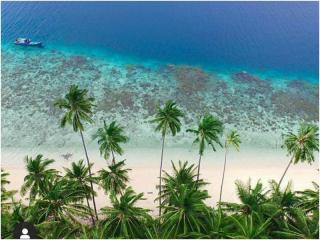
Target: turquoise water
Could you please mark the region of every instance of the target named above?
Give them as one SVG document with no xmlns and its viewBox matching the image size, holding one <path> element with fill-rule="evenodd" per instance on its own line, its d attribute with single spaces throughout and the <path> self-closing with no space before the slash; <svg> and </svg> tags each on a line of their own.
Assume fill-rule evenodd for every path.
<svg viewBox="0 0 320 240">
<path fill-rule="evenodd" d="M 58 125 L 60 114 L 52 105 L 55 99 L 62 96 L 70 84 L 77 84 L 88 89 L 96 99 L 95 124 L 87 127 L 87 139 L 105 119 L 109 121 L 116 120 L 125 125 L 132 146 L 147 146 L 157 144 L 159 137 L 148 122 L 158 105 L 169 99 L 175 99 L 186 113 L 181 134 L 173 140 L 169 140 L 171 145 L 190 145 L 190 138 L 184 130 L 195 125 L 201 114 L 209 111 L 225 121 L 226 129 L 238 128 L 245 143 L 259 145 L 272 145 L 282 133 L 295 128 L 301 121 L 318 122 L 318 38 L 317 3 L 274 3 L 270 2 L 252 3 L 165 3 L 116 3 L 16 2 L 4 2 L 2 7 L 2 144 L 6 147 L 62 147 L 79 143 L 78 138 L 71 130 L 61 130 Z M 29 37 L 43 42 L 46 47 L 37 49 L 14 46 L 12 42 L 17 37 Z"/>
</svg>

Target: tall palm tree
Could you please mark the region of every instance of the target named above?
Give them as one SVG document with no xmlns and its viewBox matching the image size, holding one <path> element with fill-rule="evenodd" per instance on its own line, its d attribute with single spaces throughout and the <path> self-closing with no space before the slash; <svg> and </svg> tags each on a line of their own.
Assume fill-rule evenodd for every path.
<svg viewBox="0 0 320 240">
<path fill-rule="evenodd" d="M 121 155 L 123 154 L 123 150 L 120 145 L 121 143 L 125 143 L 128 141 L 128 137 L 123 134 L 124 130 L 124 128 L 119 125 L 114 121 L 109 125 L 108 126 L 104 120 L 104 124 L 103 128 L 99 128 L 97 132 L 95 133 L 93 137 L 94 139 L 98 138 L 98 144 L 100 145 L 99 150 L 100 148 L 100 154 L 107 160 L 109 157 L 111 152 L 112 156 L 112 164 L 115 164 L 115 153 Z"/>
<path fill-rule="evenodd" d="M 175 136 L 181 129 L 181 120 L 180 120 L 184 115 L 175 102 L 168 100 L 162 108 L 160 106 L 152 121 L 150 122 L 156 124 L 156 126 L 155 130 L 161 132 L 162 138 L 162 143 L 161 158 L 160 162 L 159 181 L 159 217 L 161 214 L 161 194 L 162 176 L 163 158 L 165 139 L 167 132 L 171 132 L 172 136 Z"/>
<path fill-rule="evenodd" d="M 227 136 L 225 142 L 225 157 L 223 171 L 222 179 L 221 183 L 219 199 L 219 203 L 221 202 L 223 185 L 224 181 L 225 171 L 226 166 L 227 154 L 229 147 L 234 147 L 238 152 L 240 147 L 241 142 L 240 137 L 236 130 L 232 130 Z"/>
<path fill-rule="evenodd" d="M 108 237 L 115 238 L 144 238 L 147 231 L 147 222 L 151 220 L 151 217 L 148 213 L 149 210 L 136 206 L 137 202 L 143 199 L 143 193 L 137 194 L 129 187 L 125 191 L 123 195 L 118 197 L 112 193 L 110 197 L 111 199 L 112 207 L 106 207 L 101 209 L 102 213 L 106 215 L 105 226 Z"/>
<path fill-rule="evenodd" d="M 30 203 L 38 196 L 43 194 L 44 190 L 44 184 L 45 186 L 47 180 L 52 177 L 59 173 L 54 169 L 49 169 L 49 166 L 55 161 L 51 159 L 45 159 L 44 160 L 43 155 L 39 154 L 34 159 L 30 157 L 27 156 L 25 159 L 27 174 L 24 178 L 24 182 L 21 188 L 21 194 L 24 195 L 29 191 L 30 191 L 29 195 L 29 199 Z"/>
<path fill-rule="evenodd" d="M 90 177 L 89 172 L 89 168 L 85 166 L 83 160 L 81 160 L 77 162 L 72 162 L 70 170 L 69 168 L 64 168 L 66 172 L 66 173 L 65 177 L 70 180 L 73 181 L 77 184 L 79 184 L 79 188 L 84 190 L 83 191 L 85 192 L 85 196 L 88 208 L 90 210 L 90 214 L 92 221 L 93 225 L 95 222 L 94 217 L 91 211 L 89 200 L 91 197 L 91 191 L 90 182 L 92 181 L 92 177 Z"/>
<path fill-rule="evenodd" d="M 314 156 L 314 152 L 319 150 L 319 141 L 318 126 L 310 124 L 301 124 L 297 134 L 295 134 L 292 132 L 285 134 L 285 139 L 283 147 L 287 149 L 288 155 L 291 155 L 291 158 L 279 182 L 279 188 L 281 183 L 291 164 L 296 164 L 299 162 L 308 162 L 310 165 L 315 160 Z"/>
<path fill-rule="evenodd" d="M 131 169 L 125 169 L 125 160 L 119 162 L 109 166 L 108 165 L 108 169 L 103 169 L 98 172 L 99 174 L 99 181 L 101 186 L 102 186 L 106 193 L 109 193 L 114 195 L 121 194 L 122 194 L 123 190 L 125 190 L 128 182 L 129 182 L 129 178 L 128 173 Z"/>
<path fill-rule="evenodd" d="M 197 129 L 188 129 L 187 132 L 190 132 L 196 135 L 196 138 L 193 143 L 195 143 L 199 144 L 199 158 L 198 167 L 197 180 L 199 180 L 200 169 L 201 163 L 201 159 L 204 153 L 206 146 L 209 145 L 212 147 L 213 151 L 216 151 L 215 145 L 213 144 L 217 144 L 222 147 L 222 145 L 220 141 L 220 136 L 222 135 L 223 131 L 223 123 L 217 118 L 207 113 L 201 118 Z"/>
<path fill-rule="evenodd" d="M 90 163 L 85 143 L 83 135 L 84 127 L 84 123 L 93 123 L 92 117 L 91 119 L 94 98 L 88 96 L 88 90 L 84 89 L 80 89 L 77 85 L 71 85 L 68 92 L 65 97 L 57 100 L 54 105 L 66 111 L 61 120 L 61 127 L 65 127 L 67 123 L 68 124 L 72 125 L 75 132 L 80 132 L 80 133 L 89 171 L 89 175 L 92 176 Z M 93 203 L 96 216 L 96 219 L 98 219 L 97 209 L 96 206 L 93 185 L 93 181 L 89 181 L 91 186 Z"/>
</svg>

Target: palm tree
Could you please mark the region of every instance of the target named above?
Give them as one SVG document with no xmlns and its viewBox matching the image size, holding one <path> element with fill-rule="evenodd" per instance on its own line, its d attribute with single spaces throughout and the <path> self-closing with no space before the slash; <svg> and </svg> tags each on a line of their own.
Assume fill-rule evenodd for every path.
<svg viewBox="0 0 320 240">
<path fill-rule="evenodd" d="M 67 123 L 68 124 L 72 125 L 75 132 L 80 132 L 80 133 L 89 171 L 89 175 L 92 176 L 90 163 L 83 135 L 84 127 L 83 123 L 93 123 L 92 117 L 91 119 L 94 98 L 87 96 L 89 91 L 85 89 L 81 89 L 76 85 L 71 85 L 68 92 L 65 97 L 57 100 L 54 105 L 62 109 L 66 110 L 66 111 L 61 120 L 61 127 L 65 127 Z M 93 203 L 97 221 L 98 217 L 94 194 L 93 183 L 94 182 L 90 181 Z"/>
<path fill-rule="evenodd" d="M 288 154 L 292 156 L 279 182 L 279 187 L 283 179 L 289 168 L 292 163 L 296 164 L 299 162 L 303 162 L 307 161 L 310 165 L 315 160 L 314 156 L 314 152 L 319 150 L 319 141 L 318 126 L 309 124 L 301 124 L 297 134 L 290 132 L 285 135 L 285 139 L 283 147 L 287 150 Z"/>
<path fill-rule="evenodd" d="M 36 225 L 36 228 L 38 232 L 39 237 L 43 239 L 76 239 L 76 234 L 80 231 L 80 227 L 79 224 L 75 224 L 67 220 L 63 219 L 63 220 L 56 221 L 48 220 L 50 221 L 45 221 L 41 223 Z"/>
<path fill-rule="evenodd" d="M 138 201 L 143 200 L 143 193 L 137 194 L 129 187 L 125 190 L 123 195 L 118 198 L 115 194 L 111 194 L 110 199 L 111 199 L 112 207 L 106 207 L 101 209 L 102 213 L 104 213 L 107 217 L 105 221 L 106 232 L 108 233 L 108 237 L 115 238 L 145 238 L 147 230 L 147 222 L 151 221 L 151 217 L 148 213 L 149 210 L 139 207 L 135 206 Z"/>
<path fill-rule="evenodd" d="M 68 180 L 63 178 L 55 178 L 46 182 L 42 198 L 38 199 L 35 203 L 35 214 L 37 217 L 37 221 L 41 222 L 49 220 L 54 221 L 70 221 L 75 223 L 79 223 L 79 217 L 86 217 L 89 211 L 88 207 L 82 204 L 81 203 L 86 196 L 85 190 L 73 181 Z"/>
<path fill-rule="evenodd" d="M 123 154 L 123 150 L 120 145 L 121 143 L 125 143 L 128 141 L 128 137 L 123 134 L 124 130 L 124 128 L 119 125 L 114 121 L 109 125 L 108 126 L 104 120 L 104 126 L 103 128 L 99 128 L 95 135 L 93 137 L 94 139 L 98 138 L 98 144 L 100 145 L 99 150 L 100 148 L 100 154 L 107 160 L 109 157 L 111 152 L 112 156 L 112 163 L 115 164 L 115 153 L 121 155 Z"/>
<path fill-rule="evenodd" d="M 226 140 L 225 141 L 225 159 L 224 163 L 222 179 L 221 184 L 220 190 L 219 203 L 221 202 L 222 194 L 223 185 L 224 181 L 225 172 L 227 156 L 228 148 L 230 147 L 234 147 L 238 152 L 241 142 L 240 137 L 236 130 L 232 130 L 227 136 Z"/>
<path fill-rule="evenodd" d="M 53 177 L 54 176 L 58 173 L 55 169 L 48 169 L 48 167 L 55 161 L 51 159 L 44 159 L 42 154 L 38 154 L 35 159 L 31 159 L 33 158 L 27 156 L 25 159 L 27 174 L 24 178 L 24 183 L 21 188 L 21 194 L 24 195 L 29 191 L 30 191 L 29 196 L 30 203 L 38 196 L 43 194 L 44 190 L 44 186 L 49 178 Z"/>
<path fill-rule="evenodd" d="M 162 216 L 163 223 L 161 231 L 163 232 L 164 238 L 176 238 L 185 236 L 191 232 L 201 232 L 205 231 L 208 224 L 207 222 L 210 217 L 210 209 L 205 205 L 204 201 L 209 198 L 207 191 L 200 190 L 195 188 L 189 188 L 186 184 L 181 184 L 176 191 L 171 191 L 170 204 L 163 206 L 164 212 Z"/>
<path fill-rule="evenodd" d="M 127 183 L 129 182 L 129 178 L 128 173 L 131 169 L 125 169 L 125 160 L 119 162 L 109 166 L 108 165 L 108 169 L 103 169 L 98 172 L 99 173 L 99 177 L 100 185 L 102 186 L 106 193 L 109 193 L 114 195 L 121 194 L 122 194 L 123 190 L 126 189 Z"/>
<path fill-rule="evenodd" d="M 196 137 L 196 138 L 193 143 L 198 143 L 199 145 L 199 158 L 198 167 L 197 180 L 199 180 L 201 161 L 202 156 L 203 156 L 206 145 L 211 145 L 213 151 L 217 151 L 214 145 L 215 143 L 221 146 L 222 148 L 222 145 L 219 138 L 223 132 L 223 123 L 218 119 L 210 114 L 207 113 L 201 118 L 197 129 L 188 129 L 187 132 L 195 133 Z"/>
<path fill-rule="evenodd" d="M 268 238 L 268 232 L 267 234 L 268 227 L 271 223 L 272 218 L 271 217 L 265 220 L 260 217 L 257 212 L 253 212 L 249 215 L 243 216 L 231 216 L 231 218 L 234 223 L 236 227 L 236 231 L 233 231 L 234 233 L 228 237 L 239 239 L 259 239 L 257 238 L 263 239 Z"/>
<path fill-rule="evenodd" d="M 285 238 L 310 239 L 319 239 L 319 222 L 318 213 L 317 216 L 313 219 L 309 219 L 307 215 L 306 215 L 302 209 L 296 208 L 297 209 L 293 209 L 286 222 L 286 227 L 283 229 L 274 231 L 273 233 L 276 237 Z"/>
<path fill-rule="evenodd" d="M 10 182 L 7 178 L 9 175 L 9 173 L 4 171 L 5 170 L 1 169 L 1 209 L 2 211 L 9 210 L 11 207 L 13 203 L 12 204 L 13 197 L 17 191 L 11 191 L 6 189 L 6 185 L 10 184 Z M 10 201 L 11 199 L 11 203 Z"/>
<path fill-rule="evenodd" d="M 208 184 L 201 179 L 198 181 L 196 180 L 197 176 L 197 167 L 194 166 L 194 164 L 188 165 L 187 161 L 183 163 L 179 160 L 179 165 L 177 168 L 173 162 L 172 163 L 173 172 L 174 173 L 170 174 L 164 171 L 165 175 L 162 180 L 163 180 L 162 191 L 160 197 L 161 195 L 162 201 L 162 205 L 171 204 L 172 192 L 174 191 L 178 191 L 181 184 L 185 185 L 185 186 L 190 189 L 194 188 L 201 189 Z"/>
<path fill-rule="evenodd" d="M 161 158 L 160 162 L 159 183 L 159 196 L 161 195 L 162 176 L 163 158 L 165 139 L 167 132 L 171 132 L 172 136 L 175 136 L 181 129 L 181 120 L 180 120 L 184 115 L 175 102 L 168 100 L 162 108 L 160 107 L 159 107 L 157 112 L 155 115 L 153 120 L 151 120 L 151 123 L 155 123 L 157 125 L 155 129 L 157 131 L 161 132 L 162 138 L 162 143 Z M 161 215 L 161 197 L 159 197 L 159 216 Z"/>
<path fill-rule="evenodd" d="M 65 177 L 70 180 L 73 181 L 77 184 L 79 184 L 79 188 L 82 189 L 85 193 L 86 200 L 89 211 L 90 209 L 90 214 L 92 221 L 93 225 L 95 222 L 94 217 L 91 211 L 89 200 L 91 197 L 91 191 L 90 182 L 92 181 L 92 177 L 90 177 L 89 172 L 89 168 L 85 166 L 83 160 L 78 161 L 80 162 L 73 162 L 71 166 L 71 169 L 65 168 L 66 173 Z"/>
<path fill-rule="evenodd" d="M 317 211 L 317 210 L 319 206 L 319 186 L 316 182 L 312 182 L 314 189 L 307 189 L 303 191 L 297 191 L 297 193 L 300 197 L 298 201 L 300 202 L 297 204 L 299 208 L 303 209 L 306 213 L 308 213 L 312 211 Z"/>
<path fill-rule="evenodd" d="M 262 183 L 259 181 L 253 186 L 252 187 L 251 180 L 250 178 L 247 183 L 237 180 L 235 184 L 236 184 L 237 192 L 238 197 L 241 203 L 229 203 L 221 202 L 221 206 L 224 207 L 225 210 L 229 212 L 235 212 L 241 214 L 248 215 L 252 213 L 253 212 L 261 212 L 261 210 L 263 206 L 267 201 L 267 192 L 264 191 Z"/>
</svg>

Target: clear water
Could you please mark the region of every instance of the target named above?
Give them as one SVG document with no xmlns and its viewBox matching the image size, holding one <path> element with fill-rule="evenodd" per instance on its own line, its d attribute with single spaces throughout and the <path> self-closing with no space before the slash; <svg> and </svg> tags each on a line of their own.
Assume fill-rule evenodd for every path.
<svg viewBox="0 0 320 240">
<path fill-rule="evenodd" d="M 142 60 L 153 60 L 174 63 L 200 64 L 209 67 L 254 69 L 264 71 L 277 71 L 283 74 L 317 78 L 318 74 L 318 2 L 254 2 L 250 3 L 240 2 L 143 2 L 137 3 L 119 2 L 5 2 L 2 5 L 2 37 L 3 43 L 11 43 L 17 37 L 29 37 L 36 40 L 43 41 L 45 45 L 52 47 L 57 45 L 92 48 L 138 58 Z"/>
<path fill-rule="evenodd" d="M 237 128 L 243 136 L 243 142 L 262 146 L 271 145 L 286 131 L 296 127 L 301 121 L 318 122 L 318 64 L 318 3 L 312 2 L 117 2 L 2 2 L 2 142 L 4 147 L 30 147 L 47 146 L 52 147 L 79 144 L 78 137 L 70 130 L 61 130 L 58 125 L 60 114 L 52 106 L 53 101 L 64 93 L 69 85 L 75 83 L 87 88 L 97 101 L 94 117 L 96 124 L 87 128 L 88 139 L 104 119 L 118 121 L 127 127 L 131 140 L 130 144 L 142 146 L 158 143 L 159 137 L 147 121 L 154 112 L 156 105 L 168 99 L 175 99 L 187 114 L 184 120 L 183 132 L 170 143 L 186 146 L 191 145 L 190 137 L 184 132 L 185 128 L 193 127 L 201 114 L 207 111 L 219 116 L 226 124 L 226 129 Z M 28 37 L 44 43 L 45 47 L 38 49 L 15 46 L 12 42 L 18 37 Z"/>
</svg>

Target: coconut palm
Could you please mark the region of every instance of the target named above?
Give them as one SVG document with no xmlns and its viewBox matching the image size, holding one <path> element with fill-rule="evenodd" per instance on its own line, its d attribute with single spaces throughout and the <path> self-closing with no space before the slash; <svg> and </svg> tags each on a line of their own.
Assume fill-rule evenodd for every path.
<svg viewBox="0 0 320 240">
<path fill-rule="evenodd" d="M 298 202 L 298 198 L 292 190 L 292 182 L 289 182 L 283 190 L 279 187 L 277 182 L 274 180 L 270 180 L 270 189 L 267 193 L 268 197 L 267 197 L 265 202 L 261 204 L 260 211 L 261 215 L 268 217 L 272 217 L 272 223 L 271 227 L 274 229 L 277 228 L 281 228 L 285 226 L 284 224 L 294 208 L 296 208 Z"/>
<path fill-rule="evenodd" d="M 132 169 L 128 169 L 124 168 L 125 166 L 125 160 L 119 162 L 109 166 L 108 165 L 108 169 L 103 169 L 98 172 L 99 174 L 99 180 L 100 184 L 107 194 L 108 193 L 113 194 L 113 195 L 122 194 L 123 190 L 126 189 L 127 184 L 129 180 L 128 172 Z"/>
<path fill-rule="evenodd" d="M 305 215 L 304 211 L 298 208 L 295 209 L 293 209 L 286 222 L 286 227 L 283 229 L 274 231 L 273 233 L 276 237 L 285 238 L 310 239 L 319 239 L 319 222 L 318 213 L 315 218 L 311 219 L 310 219 Z"/>
<path fill-rule="evenodd" d="M 296 205 L 308 213 L 312 211 L 316 211 L 318 209 L 319 205 L 319 186 L 316 182 L 312 182 L 313 186 L 314 189 L 307 189 L 303 191 L 297 191 L 297 193 L 299 196 L 299 203 Z"/>
<path fill-rule="evenodd" d="M 73 181 L 70 181 L 62 178 L 56 178 L 46 182 L 43 193 L 41 198 L 36 201 L 34 207 L 38 222 L 41 222 L 49 220 L 54 221 L 70 221 L 75 223 L 79 223 L 80 217 L 85 217 L 89 212 L 88 207 L 82 204 L 82 202 L 86 196 L 85 190 Z"/>
<path fill-rule="evenodd" d="M 76 234 L 80 231 L 80 227 L 79 224 L 75 224 L 71 222 L 64 219 L 57 221 L 48 220 L 50 221 L 45 221 L 41 223 L 36 225 L 36 228 L 38 232 L 39 237 L 43 239 L 76 239 Z"/>
<path fill-rule="evenodd" d="M 100 153 L 106 160 L 109 158 L 111 152 L 112 158 L 112 164 L 115 164 L 115 154 L 123 155 L 123 150 L 120 145 L 121 143 L 125 143 L 128 141 L 128 137 L 123 134 L 124 130 L 124 128 L 119 125 L 114 121 L 109 125 L 108 126 L 104 120 L 104 124 L 103 128 L 99 128 L 95 135 L 94 133 L 93 139 L 98 139 L 98 141 Z"/>
<path fill-rule="evenodd" d="M 79 184 L 79 188 L 84 190 L 85 194 L 86 201 L 89 211 L 90 209 L 90 214 L 93 224 L 95 223 L 94 217 L 91 211 L 89 200 L 91 197 L 91 191 L 90 182 L 93 180 L 91 176 L 90 178 L 89 172 L 89 168 L 85 166 L 85 165 L 82 159 L 77 162 L 73 162 L 70 169 L 68 168 L 64 168 L 66 172 L 65 177 L 70 180 L 75 182 L 75 184 Z"/>
<path fill-rule="evenodd" d="M 175 191 L 171 191 L 170 204 L 163 206 L 164 212 L 162 216 L 162 226 L 161 230 L 163 233 L 164 238 L 176 238 L 185 236 L 191 232 L 204 232 L 207 226 L 207 222 L 210 217 L 210 209 L 205 205 L 204 201 L 209 198 L 207 191 L 200 190 L 194 187 L 190 189 L 187 185 L 183 184 Z"/>
<path fill-rule="evenodd" d="M 193 163 L 189 165 L 187 161 L 182 163 L 180 160 L 179 163 L 178 167 L 172 162 L 173 173 L 169 175 L 169 173 L 164 171 L 165 175 L 163 178 L 163 182 L 161 195 L 162 201 L 162 205 L 170 204 L 171 202 L 172 193 L 173 191 L 177 191 L 179 189 L 180 185 L 184 184 L 186 186 L 190 189 L 194 188 L 201 189 L 208 184 L 201 179 L 198 181 L 196 180 L 197 176 L 197 167 L 195 167 Z"/>
<path fill-rule="evenodd" d="M 268 230 L 267 232 L 268 227 L 271 223 L 272 218 L 271 217 L 265 220 L 259 216 L 257 212 L 253 212 L 249 214 L 251 215 L 241 216 L 231 216 L 231 218 L 234 223 L 236 227 L 236 231 L 232 231 L 234 232 L 227 237 L 229 237 L 239 239 L 254 239 L 261 238 L 263 239 L 268 238 Z"/>
<path fill-rule="evenodd" d="M 27 222 L 32 223 L 32 217 L 28 208 L 28 207 L 23 206 L 21 202 L 16 202 L 12 204 L 12 208 L 8 212 L 7 210 L 3 211 L 2 209 L 1 214 L 1 239 L 5 239 L 10 238 L 8 239 L 13 239 L 13 233 L 16 226 L 18 224 L 22 222 Z"/>
<path fill-rule="evenodd" d="M 243 181 L 238 180 L 235 182 L 236 186 L 237 192 L 238 197 L 241 203 L 229 203 L 221 202 L 221 207 L 223 207 L 226 211 L 230 212 L 234 212 L 246 215 L 252 214 L 250 213 L 254 212 L 260 212 L 264 204 L 266 203 L 267 199 L 267 193 L 269 192 L 264 191 L 264 189 L 262 184 L 259 180 L 254 186 L 251 184 L 251 179 L 249 179 L 247 183 L 241 182 Z"/>
<path fill-rule="evenodd" d="M 113 194 L 110 195 L 112 207 L 106 207 L 101 209 L 102 213 L 106 215 L 105 226 L 108 237 L 115 238 L 144 238 L 146 234 L 147 230 L 147 222 L 152 219 L 148 213 L 149 210 L 138 207 L 136 205 L 138 201 L 143 200 L 143 193 L 137 194 L 129 187 L 124 192 L 124 194 L 119 197 Z"/>
<path fill-rule="evenodd" d="M 5 170 L 1 169 L 1 209 L 2 211 L 9 210 L 11 207 L 13 203 L 12 204 L 13 197 L 17 191 L 8 190 L 6 189 L 6 185 L 10 184 L 10 182 L 7 178 L 9 175 L 9 173 L 4 171 Z"/>
<path fill-rule="evenodd" d="M 52 159 L 45 159 L 44 160 L 43 155 L 39 154 L 34 159 L 30 157 L 27 156 L 25 159 L 27 174 L 24 178 L 24 182 L 21 188 L 21 194 L 24 195 L 29 191 L 30 191 L 29 196 L 30 203 L 38 196 L 43 194 L 44 190 L 44 186 L 49 178 L 50 178 L 58 174 L 58 172 L 54 169 L 49 169 L 49 166 L 55 161 Z"/>
<path fill-rule="evenodd" d="M 215 143 L 222 147 L 222 145 L 220 141 L 220 136 L 222 135 L 223 131 L 223 123 L 218 119 L 210 114 L 207 113 L 201 118 L 197 129 L 188 129 L 187 132 L 190 132 L 196 135 L 196 138 L 193 143 L 195 143 L 199 144 L 199 158 L 198 167 L 197 180 L 199 180 L 200 169 L 201 165 L 201 159 L 204 153 L 206 146 L 209 145 L 212 147 L 213 151 L 216 151 Z"/>
<path fill-rule="evenodd" d="M 241 142 L 240 137 L 236 130 L 232 130 L 227 136 L 225 142 L 225 159 L 224 163 L 222 179 L 221 183 L 219 199 L 219 203 L 221 202 L 223 185 L 224 181 L 225 171 L 226 166 L 227 154 L 229 147 L 234 147 L 238 152 L 240 147 Z"/>
<path fill-rule="evenodd" d="M 168 100 L 162 108 L 160 106 L 158 109 L 152 121 L 150 122 L 156 124 L 156 126 L 155 130 L 161 132 L 162 140 L 162 146 L 160 163 L 159 180 L 159 217 L 161 214 L 161 197 L 162 173 L 163 161 L 164 147 L 166 134 L 169 132 L 174 136 L 179 132 L 180 132 L 181 126 L 181 120 L 180 120 L 184 115 L 175 102 Z"/>
<path fill-rule="evenodd" d="M 79 236 L 77 236 L 77 239 L 107 239 L 109 235 L 108 234 L 106 231 L 106 227 L 100 221 L 97 225 L 90 227 L 82 225 L 81 228 L 81 230 Z"/>
<path fill-rule="evenodd" d="M 91 119 L 94 98 L 88 96 L 88 90 L 84 89 L 80 89 L 77 85 L 71 85 L 68 92 L 65 97 L 57 100 L 54 105 L 66 111 L 61 120 L 61 127 L 65 127 L 68 124 L 72 125 L 75 132 L 80 132 L 80 134 L 86 158 L 89 171 L 89 175 L 92 176 L 90 163 L 85 143 L 83 135 L 84 127 L 84 123 L 93 123 L 92 117 Z M 97 209 L 96 206 L 93 186 L 93 182 L 90 181 L 93 203 L 96 216 L 96 219 L 98 219 Z"/>
<path fill-rule="evenodd" d="M 299 162 L 307 162 L 310 164 L 315 161 L 314 152 L 319 150 L 319 141 L 318 126 L 309 124 L 301 124 L 297 134 L 290 132 L 285 135 L 285 139 L 283 147 L 286 149 L 291 158 L 279 182 L 279 187 L 283 179 L 289 168 L 292 163 L 296 164 Z"/>
</svg>

